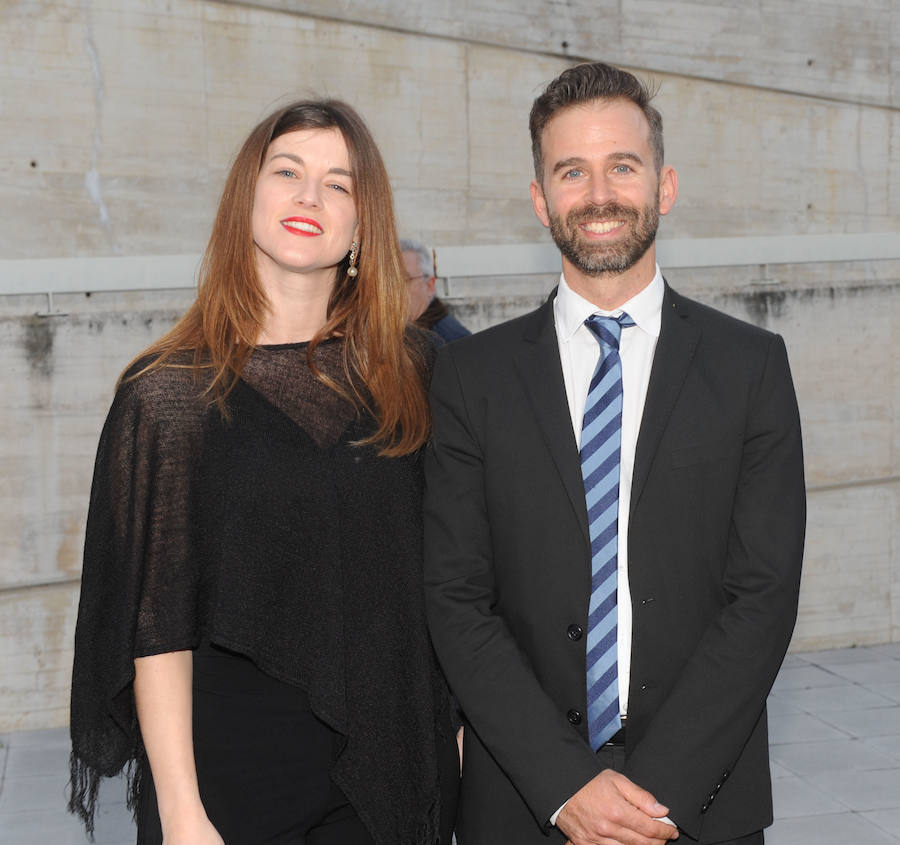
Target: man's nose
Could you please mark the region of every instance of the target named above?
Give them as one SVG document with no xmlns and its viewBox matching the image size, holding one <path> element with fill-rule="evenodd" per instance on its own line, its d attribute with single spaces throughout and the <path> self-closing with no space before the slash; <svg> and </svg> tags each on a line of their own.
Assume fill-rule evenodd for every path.
<svg viewBox="0 0 900 845">
<path fill-rule="evenodd" d="M 594 205 L 603 205 L 615 199 L 614 191 L 609 179 L 604 175 L 596 175 L 592 176 L 588 188 L 588 198 Z"/>
</svg>

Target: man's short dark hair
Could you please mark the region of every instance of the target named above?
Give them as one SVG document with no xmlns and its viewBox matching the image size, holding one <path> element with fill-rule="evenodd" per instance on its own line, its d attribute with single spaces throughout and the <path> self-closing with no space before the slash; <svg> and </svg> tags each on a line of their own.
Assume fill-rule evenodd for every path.
<svg viewBox="0 0 900 845">
<path fill-rule="evenodd" d="M 535 99 L 531 110 L 529 122 L 536 179 L 542 183 L 543 175 L 543 159 L 541 145 L 542 133 L 550 119 L 565 108 L 598 100 L 626 99 L 639 107 L 647 120 L 650 128 L 650 141 L 658 174 L 662 169 L 664 156 L 662 115 L 650 104 L 657 91 L 657 87 L 647 84 L 631 73 L 601 62 L 582 64 L 569 68 L 548 84 L 540 96 Z"/>
</svg>

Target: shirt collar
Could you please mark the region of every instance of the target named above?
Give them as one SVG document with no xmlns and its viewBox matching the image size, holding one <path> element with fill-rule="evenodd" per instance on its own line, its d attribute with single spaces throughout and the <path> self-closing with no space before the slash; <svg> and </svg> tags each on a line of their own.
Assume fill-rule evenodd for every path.
<svg viewBox="0 0 900 845">
<path fill-rule="evenodd" d="M 662 305 L 665 287 L 660 269 L 656 264 L 654 277 L 648 285 L 620 307 L 610 312 L 599 308 L 573 291 L 566 282 L 563 274 L 561 274 L 554 304 L 554 313 L 558 332 L 562 340 L 569 340 L 590 315 L 618 316 L 624 311 L 632 318 L 637 326 L 649 335 L 658 338 L 660 332 Z"/>
</svg>

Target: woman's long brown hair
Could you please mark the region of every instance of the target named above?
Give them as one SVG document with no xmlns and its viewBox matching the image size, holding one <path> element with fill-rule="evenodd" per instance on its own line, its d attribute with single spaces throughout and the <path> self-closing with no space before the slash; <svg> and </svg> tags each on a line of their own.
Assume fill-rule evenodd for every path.
<svg viewBox="0 0 900 845">
<path fill-rule="evenodd" d="M 359 253 L 357 277 L 348 276 L 349 255 L 338 265 L 326 323 L 310 342 L 306 358 L 318 378 L 338 393 L 343 390 L 314 366 L 314 352 L 320 342 L 335 335 L 344 338 L 344 368 L 353 393 L 349 398 L 372 413 L 379 428 L 364 442 L 378 445 L 381 454 L 392 457 L 410 453 L 423 445 L 430 433 L 423 350 L 407 329 L 408 293 L 396 233 L 392 194 L 386 168 L 372 136 L 356 111 L 338 100 L 298 101 L 273 113 L 253 130 L 238 153 L 227 180 L 200 270 L 197 299 L 178 323 L 134 360 L 154 359 L 130 378 L 167 364 L 177 352 L 193 351 L 195 369 L 213 373 L 207 391 L 227 416 L 227 396 L 235 384 L 266 320 L 268 303 L 256 271 L 251 215 L 257 178 L 270 143 L 282 134 L 301 129 L 339 129 L 348 147 L 357 206 Z"/>
</svg>

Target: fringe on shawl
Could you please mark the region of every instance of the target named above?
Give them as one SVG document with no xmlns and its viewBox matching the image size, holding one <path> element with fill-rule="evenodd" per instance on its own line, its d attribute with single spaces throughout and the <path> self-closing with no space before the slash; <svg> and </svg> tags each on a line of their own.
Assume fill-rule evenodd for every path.
<svg viewBox="0 0 900 845">
<path fill-rule="evenodd" d="M 94 842 L 95 820 L 101 777 L 114 777 L 117 773 L 105 774 L 78 757 L 74 750 L 70 754 L 70 773 L 68 811 L 82 819 L 89 841 Z M 126 780 L 126 806 L 132 813 L 132 817 L 136 819 L 139 800 L 143 785 L 144 769 L 135 754 L 120 771 L 124 771 Z"/>
</svg>

